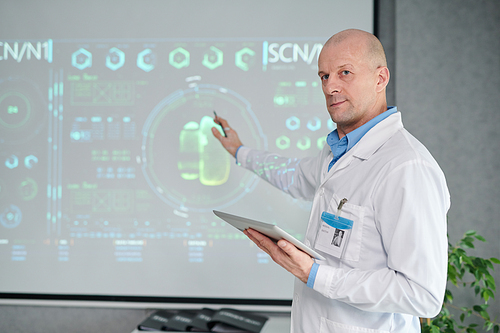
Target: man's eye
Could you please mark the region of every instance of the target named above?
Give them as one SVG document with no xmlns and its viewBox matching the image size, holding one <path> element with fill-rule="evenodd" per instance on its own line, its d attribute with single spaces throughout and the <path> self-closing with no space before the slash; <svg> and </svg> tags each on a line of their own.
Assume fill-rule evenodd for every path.
<svg viewBox="0 0 500 333">
<path fill-rule="evenodd" d="M 340 73 L 345 76 L 350 74 L 351 72 L 347 70 L 344 70 Z"/>
<path fill-rule="evenodd" d="M 322 75 L 321 78 L 322 81 L 327 80 L 328 80 L 329 76 L 328 74 L 324 74 L 326 75 Z"/>
</svg>

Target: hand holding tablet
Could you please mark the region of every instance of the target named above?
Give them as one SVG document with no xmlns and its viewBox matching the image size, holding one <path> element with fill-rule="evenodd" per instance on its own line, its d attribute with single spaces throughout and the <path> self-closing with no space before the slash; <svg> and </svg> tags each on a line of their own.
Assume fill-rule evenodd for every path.
<svg viewBox="0 0 500 333">
<path fill-rule="evenodd" d="M 253 220 L 239 216 L 219 211 L 213 210 L 214 214 L 241 231 L 251 228 L 267 236 L 276 242 L 282 239 L 284 239 L 291 243 L 299 249 L 308 254 L 313 258 L 325 260 L 323 256 L 301 242 L 277 226 L 271 224 Z"/>
</svg>

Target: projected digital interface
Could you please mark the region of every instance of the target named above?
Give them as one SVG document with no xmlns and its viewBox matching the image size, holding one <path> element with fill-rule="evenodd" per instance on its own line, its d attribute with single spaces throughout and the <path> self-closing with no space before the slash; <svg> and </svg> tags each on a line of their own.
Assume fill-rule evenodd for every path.
<svg viewBox="0 0 500 333">
<path fill-rule="evenodd" d="M 53 276 L 54 285 L 33 285 L 33 290 L 52 292 L 76 291 L 70 281 L 81 273 L 83 263 L 94 270 L 96 279 L 102 279 L 102 289 L 93 292 L 113 293 L 116 282 L 106 280 L 105 268 L 123 272 L 125 283 L 131 270 L 158 271 L 152 282 L 174 283 L 166 272 L 181 266 L 195 275 L 216 273 L 223 265 L 255 270 L 257 275 L 282 274 L 290 288 L 288 273 L 275 269 L 268 256 L 252 245 L 244 235 L 215 216 L 214 209 L 275 223 L 300 239 L 305 231 L 310 205 L 284 195 L 239 166 L 212 135 L 213 119 L 214 111 L 229 122 L 246 146 L 278 153 L 284 156 L 299 157 L 316 155 L 325 143 L 325 136 L 335 128 L 324 107 L 324 98 L 317 74 L 317 59 L 325 38 L 246 39 L 78 40 L 0 41 L 0 145 L 1 149 L 0 202 L 0 265 L 15 274 L 22 273 L 24 263 L 39 264 L 41 274 Z M 163 290 L 168 296 L 199 294 L 194 283 L 187 289 Z M 222 277 L 223 290 L 239 287 Z M 7 290 L 16 291 L 17 281 L 3 283 Z M 268 290 L 261 288 L 262 295 L 245 295 L 249 297 L 265 297 Z M 49 257 L 50 268 L 40 259 Z M 148 293 L 136 287 L 137 293 Z"/>
</svg>

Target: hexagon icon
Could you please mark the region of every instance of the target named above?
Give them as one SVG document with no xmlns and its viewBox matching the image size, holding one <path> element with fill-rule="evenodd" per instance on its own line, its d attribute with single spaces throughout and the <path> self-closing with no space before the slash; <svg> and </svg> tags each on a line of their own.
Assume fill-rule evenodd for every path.
<svg viewBox="0 0 500 333">
<path fill-rule="evenodd" d="M 223 52 L 217 48 L 211 45 L 210 49 L 210 53 L 206 53 L 202 62 L 203 65 L 212 70 L 222 65 L 223 63 Z"/>
<path fill-rule="evenodd" d="M 106 58 L 106 66 L 112 70 L 115 71 L 123 66 L 125 62 L 125 56 L 124 52 L 119 49 L 115 47 L 114 47 L 110 49 L 108 54 Z"/>
<path fill-rule="evenodd" d="M 276 139 L 276 145 L 279 149 L 283 150 L 289 148 L 290 146 L 290 140 L 287 136 L 283 135 Z"/>
<path fill-rule="evenodd" d="M 306 150 L 310 148 L 311 146 L 311 141 L 309 137 L 305 136 L 303 136 L 303 138 L 299 140 L 298 140 L 297 144 L 297 148 L 298 148 L 301 150 Z"/>
<path fill-rule="evenodd" d="M 179 47 L 169 53 L 169 63 L 174 67 L 178 69 L 189 66 L 190 62 L 190 53 L 186 50 L 181 47 Z"/>
<path fill-rule="evenodd" d="M 37 157 L 33 155 L 28 155 L 30 156 L 26 156 L 24 162 L 25 166 L 27 169 L 31 169 L 38 163 L 38 159 Z"/>
<path fill-rule="evenodd" d="M 155 56 L 151 49 L 148 48 L 139 53 L 137 59 L 137 65 L 138 67 L 146 72 L 150 72 L 155 67 L 154 64 Z"/>
<path fill-rule="evenodd" d="M 318 117 L 314 117 L 313 119 L 308 121 L 307 126 L 308 129 L 312 131 L 316 131 L 320 129 L 321 127 L 321 121 Z M 314 120 L 314 125 L 313 123 Z"/>
<path fill-rule="evenodd" d="M 72 66 L 73 66 L 78 69 L 82 70 L 84 69 L 92 66 L 92 54 L 84 48 L 80 48 L 79 50 L 75 51 L 72 55 Z"/>
<path fill-rule="evenodd" d="M 248 48 L 246 47 L 241 50 L 235 53 L 235 65 L 245 71 L 249 71 L 248 58 L 252 59 L 251 58 L 255 55 L 255 52 Z"/>
<path fill-rule="evenodd" d="M 324 136 L 317 139 L 317 148 L 321 151 L 326 143 L 326 136 Z"/>
<path fill-rule="evenodd" d="M 286 127 L 292 131 L 296 130 L 300 128 L 300 119 L 295 116 L 292 116 L 286 120 Z"/>
<path fill-rule="evenodd" d="M 14 168 L 18 167 L 19 163 L 18 157 L 15 155 L 11 155 L 11 156 L 7 158 L 5 162 L 5 166 L 10 169 L 14 169 Z"/>
</svg>

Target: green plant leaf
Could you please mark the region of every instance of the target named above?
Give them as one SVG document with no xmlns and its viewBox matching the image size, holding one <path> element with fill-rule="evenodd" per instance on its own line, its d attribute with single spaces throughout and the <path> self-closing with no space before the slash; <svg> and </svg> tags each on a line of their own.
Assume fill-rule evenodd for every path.
<svg viewBox="0 0 500 333">
<path fill-rule="evenodd" d="M 474 249 L 474 246 L 472 242 L 468 241 L 464 241 L 463 244 L 465 247 Z"/>
<path fill-rule="evenodd" d="M 496 264 L 500 264 L 500 260 L 496 258 L 492 257 L 491 259 L 490 257 L 490 261 L 491 261 Z"/>
<path fill-rule="evenodd" d="M 475 238 L 483 242 L 486 242 L 486 239 L 483 237 L 479 235 L 474 235 Z"/>
<path fill-rule="evenodd" d="M 482 290 L 484 291 L 481 294 L 481 295 L 485 302 L 489 302 L 488 301 L 490 297 L 490 296 L 487 292 L 488 288 L 487 290 Z"/>
<path fill-rule="evenodd" d="M 494 277 L 491 274 L 489 269 L 494 270 L 494 265 L 500 264 L 499 258 L 485 258 L 472 256 L 467 254 L 468 249 L 475 249 L 474 242 L 477 241 L 486 242 L 486 239 L 474 230 L 469 230 L 463 236 L 454 246 L 449 241 L 448 254 L 448 269 L 447 280 L 463 292 L 471 294 L 474 293 L 480 297 L 472 308 L 464 307 L 459 308 L 452 305 L 453 297 L 451 290 L 447 289 L 443 301 L 442 309 L 438 316 L 433 319 L 430 325 L 422 323 L 422 333 L 436 333 L 440 332 L 449 333 L 477 333 L 475 328 L 481 326 L 484 330 L 493 331 L 495 333 L 500 333 L 500 325 L 496 322 L 498 319 L 491 320 L 488 311 L 488 301 L 495 297 L 496 286 Z M 481 316 L 482 320 L 480 324 L 472 323 L 469 325 L 464 324 L 472 314 L 480 316 L 475 319 L 476 322 Z M 455 318 L 448 309 L 451 307 L 462 312 Z"/>
<path fill-rule="evenodd" d="M 486 281 L 484 282 L 487 282 L 487 286 L 494 291 L 496 291 L 496 287 L 494 278 L 492 277 L 494 276 L 489 275 L 487 276 L 486 277 Z"/>
<path fill-rule="evenodd" d="M 486 311 L 481 311 L 480 314 L 484 319 L 489 320 L 490 320 L 490 317 L 488 312 Z"/>
</svg>

